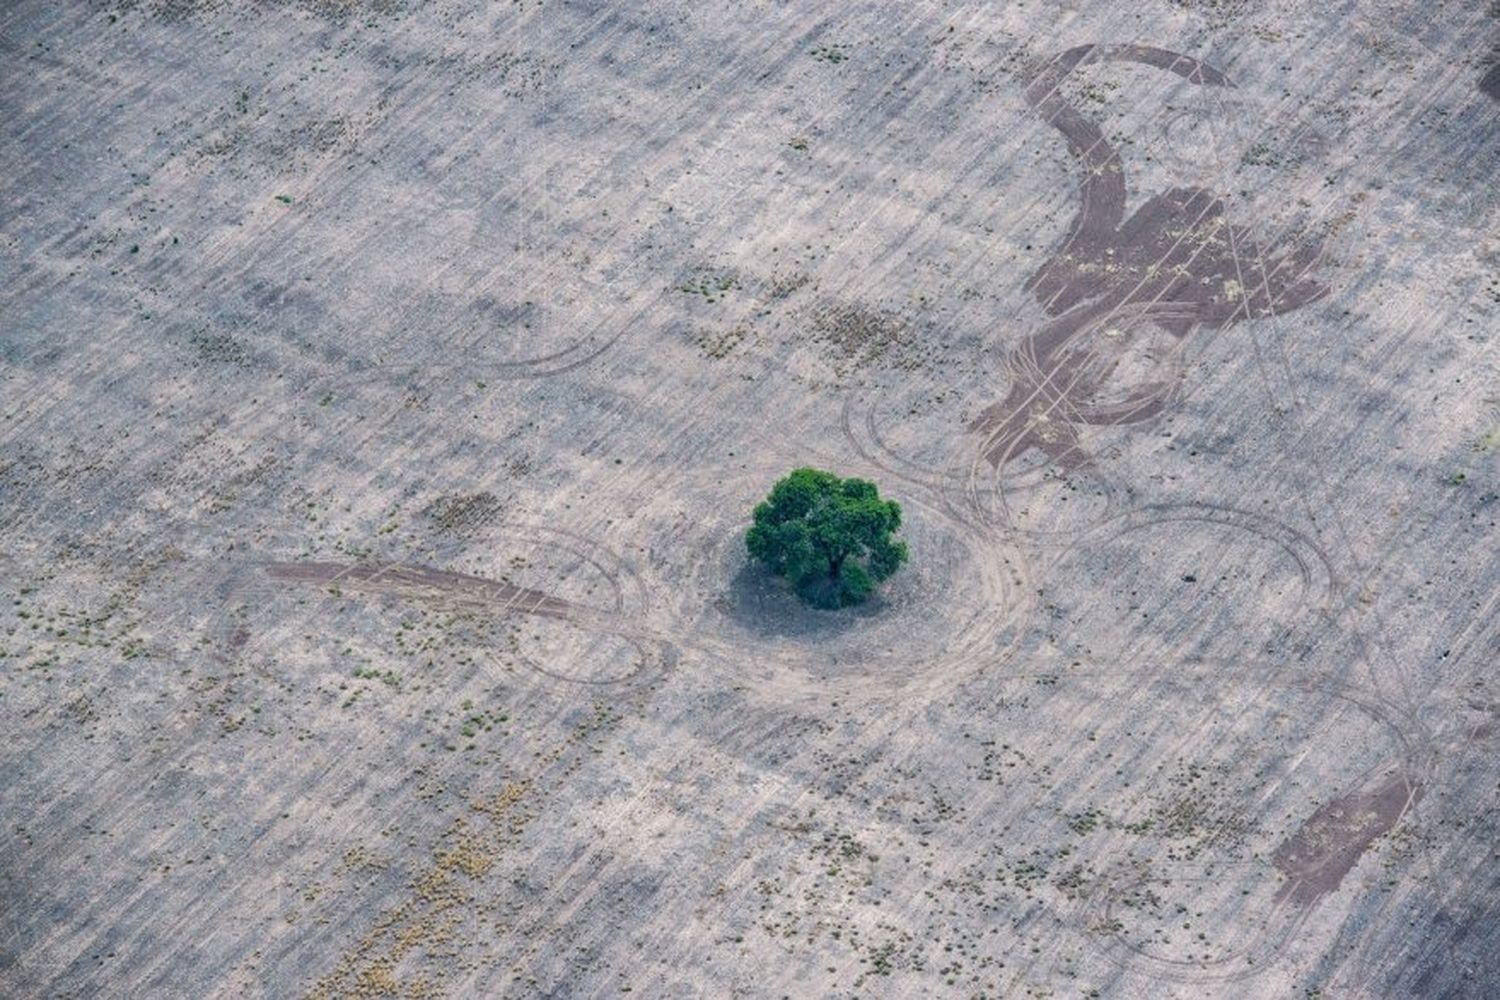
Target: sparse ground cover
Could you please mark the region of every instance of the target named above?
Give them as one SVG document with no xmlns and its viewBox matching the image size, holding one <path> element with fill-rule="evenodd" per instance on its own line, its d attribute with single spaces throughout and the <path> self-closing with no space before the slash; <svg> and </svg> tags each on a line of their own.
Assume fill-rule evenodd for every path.
<svg viewBox="0 0 1500 1000">
<path fill-rule="evenodd" d="M 1485 0 L 1426 5 L 1273 2 L 912 6 L 122 2 L 26 3 L 0 11 L 0 303 L 0 991 L 9 996 L 1468 996 L 1496 995 L 1500 603 L 1500 284 L 1500 18 Z M 807 464 L 869 479 L 900 501 L 910 562 L 861 607 L 811 610 L 749 558 L 749 513 L 779 475 Z"/>
</svg>

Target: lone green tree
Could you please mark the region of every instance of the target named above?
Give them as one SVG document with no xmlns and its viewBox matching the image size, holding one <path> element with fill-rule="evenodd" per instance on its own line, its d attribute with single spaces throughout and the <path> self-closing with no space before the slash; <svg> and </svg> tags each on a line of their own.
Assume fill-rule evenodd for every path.
<svg viewBox="0 0 1500 1000">
<path fill-rule="evenodd" d="M 861 603 L 868 598 L 876 586 L 908 561 L 907 544 L 891 537 L 901 526 L 901 507 L 894 501 L 881 499 L 874 483 L 856 478 L 843 479 L 829 472 L 802 467 L 776 482 L 768 498 L 754 509 L 754 523 L 745 536 L 749 552 L 772 572 L 787 578 L 804 601 L 818 608 L 841 608 Z"/>
</svg>

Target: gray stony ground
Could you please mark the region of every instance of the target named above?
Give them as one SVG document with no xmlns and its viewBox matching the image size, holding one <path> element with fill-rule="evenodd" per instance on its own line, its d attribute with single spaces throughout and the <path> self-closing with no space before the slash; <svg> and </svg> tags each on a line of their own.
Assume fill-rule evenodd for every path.
<svg viewBox="0 0 1500 1000">
<path fill-rule="evenodd" d="M 890 997 L 1492 997 L 1500 994 L 1500 468 L 1500 9 L 1487 1 L 1178 0 L 890 4 L 113 0 L 12 0 L 0 9 L 0 993 L 11 997 L 397 996 Z M 871 477 L 905 506 L 912 563 L 870 608 L 807 612 L 746 563 L 740 535 L 752 504 L 781 472 L 804 463 Z"/>
</svg>

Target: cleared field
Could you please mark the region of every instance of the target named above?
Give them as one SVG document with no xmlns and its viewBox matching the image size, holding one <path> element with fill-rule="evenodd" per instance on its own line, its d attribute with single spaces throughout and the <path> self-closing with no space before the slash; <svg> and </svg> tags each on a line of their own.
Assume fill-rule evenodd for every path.
<svg viewBox="0 0 1500 1000">
<path fill-rule="evenodd" d="M 0 994 L 21 996 L 1468 997 L 1500 996 L 1500 247 L 1500 9 L 1491 4 L 1202 0 L 845 5 L 14 0 L 0 12 Z M 742 539 L 754 503 L 792 466 L 870 477 L 903 506 L 912 562 L 860 609 L 813 612 L 749 562 Z"/>
</svg>

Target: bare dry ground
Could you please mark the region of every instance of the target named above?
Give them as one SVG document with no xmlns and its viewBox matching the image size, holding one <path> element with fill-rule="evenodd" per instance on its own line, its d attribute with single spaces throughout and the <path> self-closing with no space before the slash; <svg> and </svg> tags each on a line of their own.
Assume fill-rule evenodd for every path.
<svg viewBox="0 0 1500 1000">
<path fill-rule="evenodd" d="M 0 986 L 4 996 L 1489 997 L 1500 995 L 1500 468 L 1500 9 L 1487 1 L 1179 0 L 884 4 L 124 0 L 13 0 L 0 9 Z M 740 532 L 773 478 L 801 463 L 870 476 L 905 506 L 912 561 L 867 608 L 809 612 L 746 562 Z"/>
</svg>

